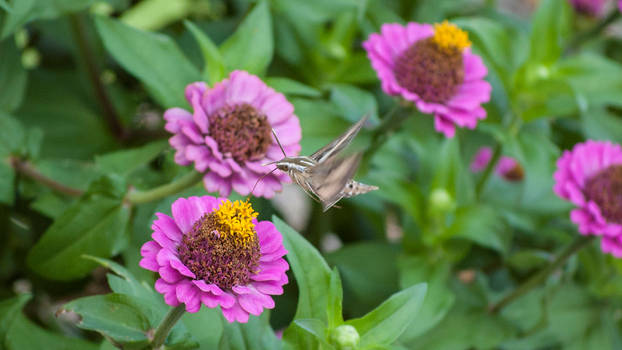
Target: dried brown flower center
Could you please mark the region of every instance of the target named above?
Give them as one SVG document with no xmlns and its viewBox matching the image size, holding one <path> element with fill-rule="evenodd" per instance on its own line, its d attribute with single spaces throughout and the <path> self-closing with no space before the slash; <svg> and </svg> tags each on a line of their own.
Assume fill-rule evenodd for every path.
<svg viewBox="0 0 622 350">
<path fill-rule="evenodd" d="M 455 95 L 464 78 L 464 68 L 461 48 L 452 47 L 440 47 L 433 37 L 416 42 L 397 57 L 394 68 L 394 74 L 399 85 L 411 92 L 416 94 L 423 100 L 427 102 L 444 103 Z"/>
<path fill-rule="evenodd" d="M 622 165 L 612 165 L 607 168 L 599 172 L 587 180 L 584 192 L 587 199 L 595 202 L 598 206 L 604 218 L 608 221 L 615 223 L 622 224 Z"/>
<path fill-rule="evenodd" d="M 271 127 L 265 115 L 249 104 L 244 103 L 232 106 L 226 106 L 209 116 L 210 126 L 209 134 L 218 143 L 219 149 L 224 155 L 232 158 L 239 162 L 244 162 L 248 160 L 255 160 L 263 158 L 272 142 L 271 135 Z"/>
</svg>

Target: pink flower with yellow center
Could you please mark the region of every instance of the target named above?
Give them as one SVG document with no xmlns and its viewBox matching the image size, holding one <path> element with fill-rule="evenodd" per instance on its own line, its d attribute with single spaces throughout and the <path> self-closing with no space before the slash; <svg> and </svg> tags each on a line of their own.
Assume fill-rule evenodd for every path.
<svg viewBox="0 0 622 350">
<path fill-rule="evenodd" d="M 557 161 L 557 170 L 554 174 L 555 184 L 553 189 L 558 196 L 575 204 L 578 207 L 571 211 L 570 218 L 578 227 L 579 232 L 584 235 L 593 235 L 602 236 L 601 249 L 605 252 L 613 255 L 618 258 L 622 257 L 622 149 L 619 145 L 604 141 L 588 141 L 575 145 L 571 151 L 565 151 L 561 158 Z"/>
<path fill-rule="evenodd" d="M 188 85 L 186 89 L 186 98 L 193 109 L 192 113 L 180 108 L 171 108 L 165 112 L 164 117 L 166 121 L 165 129 L 174 134 L 168 142 L 176 149 L 175 162 L 185 166 L 194 163 L 194 168 L 199 172 L 204 173 L 204 185 L 208 192 L 218 192 L 224 196 L 228 196 L 232 189 L 244 196 L 248 195 L 257 182 L 253 195 L 269 198 L 282 189 L 281 183 L 290 181 L 289 176 L 277 170 L 257 183 L 259 178 L 273 169 L 263 164 L 282 159 L 283 155 L 272 135 L 273 128 L 288 156 L 297 155 L 300 150 L 301 129 L 298 117 L 294 114 L 294 107 L 284 96 L 266 85 L 259 78 L 244 71 L 233 71 L 229 77 L 210 88 L 205 83 L 199 82 Z"/>
<path fill-rule="evenodd" d="M 480 104 L 490 101 L 491 85 L 484 80 L 487 70 L 480 57 L 471 53 L 468 35 L 456 26 L 445 21 L 440 24 L 431 25 L 411 22 L 406 25 L 396 24 L 383 24 L 380 34 L 374 33 L 362 44 L 366 50 L 372 66 L 376 70 L 384 92 L 393 96 L 400 96 L 405 100 L 413 102 L 421 112 L 435 115 L 435 129 L 450 138 L 454 136 L 456 126 L 472 129 L 476 127 L 477 121 L 486 117 L 486 111 Z"/>
<path fill-rule="evenodd" d="M 288 282 L 287 271 L 290 267 L 283 257 L 287 253 L 282 243 L 282 236 L 270 221 L 256 221 L 257 214 L 247 202 L 231 202 L 227 199 L 204 196 L 177 199 L 172 205 L 172 217 L 162 213 L 156 213 L 158 219 L 153 222 L 152 240 L 145 243 L 141 249 L 142 259 L 139 264 L 143 268 L 159 273 L 154 289 L 164 295 L 165 302 L 172 307 L 185 303 L 186 312 L 198 312 L 202 304 L 210 308 L 220 306 L 224 316 L 230 322 L 247 322 L 250 314 L 259 316 L 266 308 L 271 310 L 275 305 L 271 295 L 283 294 L 282 286 Z"/>
</svg>

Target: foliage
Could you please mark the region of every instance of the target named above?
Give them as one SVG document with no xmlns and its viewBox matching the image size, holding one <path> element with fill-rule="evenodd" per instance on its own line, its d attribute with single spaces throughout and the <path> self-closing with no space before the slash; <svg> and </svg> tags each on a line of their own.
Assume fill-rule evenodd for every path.
<svg viewBox="0 0 622 350">
<path fill-rule="evenodd" d="M 153 288 L 154 275 L 138 266 L 141 245 L 149 239 L 156 212 L 170 213 L 170 205 L 177 197 L 207 194 L 200 183 L 173 191 L 149 192 L 176 181 L 190 181 L 192 174 L 174 162 L 174 151 L 168 144 L 162 115 L 169 107 L 189 108 L 183 91 L 190 82 L 203 81 L 212 86 L 234 70 L 245 70 L 258 76 L 293 104 L 302 129 L 301 154 L 308 155 L 369 113 L 369 122 L 351 146 L 366 153 L 356 179 L 379 186 L 380 190 L 344 201 L 326 213 L 307 197 L 279 194 L 273 200 L 250 199 L 262 220 L 272 220 L 283 237 L 290 269 L 284 295 L 275 298 L 276 308 L 244 323 L 229 324 L 217 309 L 202 308 L 197 314 L 185 313 L 166 339 L 165 349 L 345 349 L 338 339 L 350 325 L 357 331 L 356 349 L 614 349 L 621 348 L 622 261 L 601 254 L 596 243 L 587 246 L 528 293 L 496 314 L 488 308 L 545 266 L 579 234 L 567 215 L 571 207 L 552 192 L 553 174 L 562 151 L 588 138 L 622 143 L 622 26 L 618 12 L 602 18 L 583 17 L 565 0 L 524 1 L 510 12 L 502 1 L 444 0 L 174 0 L 0 0 L 0 238 L 0 349 L 141 349 L 149 347 L 155 330 L 170 308 Z M 468 32 L 473 52 L 483 58 L 493 90 L 486 117 L 475 130 L 461 129 L 449 140 L 434 130 L 433 118 L 384 93 L 360 43 L 386 23 L 439 22 L 446 18 Z M 516 159 L 525 173 L 521 182 L 469 171 L 470 160 L 481 146 L 496 147 L 502 154 Z M 619 18 L 603 31 L 589 31 L 609 18 Z M 302 211 L 288 210 L 289 200 L 303 202 Z"/>
</svg>

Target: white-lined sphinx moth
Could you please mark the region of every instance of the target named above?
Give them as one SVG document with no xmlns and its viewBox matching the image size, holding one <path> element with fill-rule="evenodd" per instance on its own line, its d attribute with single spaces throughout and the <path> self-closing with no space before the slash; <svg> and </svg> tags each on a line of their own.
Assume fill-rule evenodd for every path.
<svg viewBox="0 0 622 350">
<path fill-rule="evenodd" d="M 357 169 L 362 154 L 358 153 L 344 157 L 337 157 L 338 153 L 348 146 L 360 130 L 367 119 L 366 115 L 337 138 L 315 152 L 310 156 L 304 156 L 288 157 L 281 146 L 275 133 L 276 140 L 284 154 L 284 158 L 271 164 L 276 164 L 277 169 L 287 173 L 293 181 L 297 184 L 309 195 L 321 203 L 325 212 L 343 198 L 347 198 L 366 193 L 378 189 L 378 187 L 361 183 L 352 179 Z"/>
</svg>

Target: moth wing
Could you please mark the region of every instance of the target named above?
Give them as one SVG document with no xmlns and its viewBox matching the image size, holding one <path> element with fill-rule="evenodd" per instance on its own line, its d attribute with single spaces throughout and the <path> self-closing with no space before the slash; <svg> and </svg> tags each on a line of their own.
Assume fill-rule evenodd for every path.
<svg viewBox="0 0 622 350">
<path fill-rule="evenodd" d="M 355 174 L 362 155 L 361 152 L 347 157 L 341 158 L 333 157 L 309 169 L 310 179 L 309 183 L 311 190 L 317 197 L 323 205 L 323 210 L 326 211 L 329 209 L 343 197 L 343 190 L 346 184 L 352 179 Z"/>
<path fill-rule="evenodd" d="M 290 176 L 295 183 L 301 188 L 303 189 L 305 193 L 311 197 L 314 201 L 319 202 L 318 196 L 316 195 L 310 185 L 310 178 L 309 173 L 297 172 L 293 172 Z"/>
<path fill-rule="evenodd" d="M 361 129 L 363 125 L 368 119 L 369 115 L 366 115 L 354 124 L 347 130 L 341 135 L 331 142 L 318 150 L 309 157 L 319 163 L 321 163 L 325 161 L 329 158 L 335 155 L 348 146 Z"/>
</svg>

